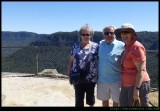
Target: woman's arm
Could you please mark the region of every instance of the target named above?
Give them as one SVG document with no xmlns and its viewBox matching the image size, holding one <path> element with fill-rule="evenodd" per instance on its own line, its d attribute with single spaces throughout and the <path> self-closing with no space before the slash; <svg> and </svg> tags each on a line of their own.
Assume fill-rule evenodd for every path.
<svg viewBox="0 0 160 111">
<path fill-rule="evenodd" d="M 73 63 L 74 60 L 74 56 L 70 56 L 69 60 L 68 69 L 68 77 L 69 75 L 70 74 Z"/>
<path fill-rule="evenodd" d="M 135 62 L 136 67 L 138 71 L 136 78 L 135 86 L 137 86 L 139 88 L 140 87 L 143 80 L 144 75 L 144 71 L 146 71 L 146 61 L 141 61 L 143 62 Z"/>
<path fill-rule="evenodd" d="M 135 85 L 134 92 L 134 96 L 133 94 L 134 99 L 137 99 L 138 95 L 139 97 L 139 92 L 138 87 L 139 89 L 143 81 L 144 75 L 144 71 L 146 71 L 146 61 L 142 61 L 140 62 L 135 62 L 135 65 L 138 71 L 138 72 L 136 76 L 136 81 L 134 87 Z"/>
</svg>

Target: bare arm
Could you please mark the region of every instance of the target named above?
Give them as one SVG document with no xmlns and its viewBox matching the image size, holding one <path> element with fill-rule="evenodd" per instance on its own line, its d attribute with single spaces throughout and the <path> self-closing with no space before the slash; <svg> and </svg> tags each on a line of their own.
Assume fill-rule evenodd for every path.
<svg viewBox="0 0 160 111">
<path fill-rule="evenodd" d="M 69 60 L 68 69 L 68 76 L 70 74 L 73 63 L 74 60 L 74 56 L 70 56 Z"/>
<path fill-rule="evenodd" d="M 137 86 L 139 88 L 140 87 L 143 80 L 144 75 L 144 71 L 146 71 L 146 61 L 141 61 L 143 62 L 135 62 L 136 67 L 138 71 L 136 78 L 135 86 Z"/>
<path fill-rule="evenodd" d="M 137 75 L 136 76 L 136 81 L 134 86 L 138 87 L 139 89 L 141 85 L 144 77 L 144 71 L 146 71 L 146 61 L 141 61 L 143 62 L 135 62 L 136 67 L 138 71 Z M 135 100 L 138 99 L 139 95 L 139 90 L 135 89 L 134 88 L 133 97 Z"/>
</svg>

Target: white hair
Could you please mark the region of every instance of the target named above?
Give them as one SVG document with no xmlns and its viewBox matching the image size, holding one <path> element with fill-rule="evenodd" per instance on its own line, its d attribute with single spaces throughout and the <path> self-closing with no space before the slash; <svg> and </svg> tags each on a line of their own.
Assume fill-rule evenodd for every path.
<svg viewBox="0 0 160 111">
<path fill-rule="evenodd" d="M 109 28 L 110 29 L 114 29 L 115 32 L 116 28 L 114 25 L 111 25 L 106 27 L 103 29 L 103 35 L 105 30 L 105 29 Z"/>
<path fill-rule="evenodd" d="M 85 25 L 81 27 L 79 31 L 79 35 L 81 35 L 82 30 L 89 29 L 90 31 L 91 37 L 94 33 L 94 32 L 92 28 L 87 24 L 85 24 Z"/>
<path fill-rule="evenodd" d="M 78 35 L 79 33 L 79 40 L 81 40 L 81 37 L 80 37 L 82 33 L 82 29 L 83 30 L 89 29 L 91 37 L 92 42 L 93 41 L 93 37 L 92 37 L 94 33 L 93 29 L 88 25 L 90 24 L 87 24 L 83 25 L 80 29 Z"/>
</svg>

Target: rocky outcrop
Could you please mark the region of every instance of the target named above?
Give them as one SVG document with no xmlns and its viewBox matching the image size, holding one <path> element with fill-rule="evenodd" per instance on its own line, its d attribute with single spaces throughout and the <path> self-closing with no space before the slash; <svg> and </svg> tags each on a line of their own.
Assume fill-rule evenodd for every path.
<svg viewBox="0 0 160 111">
<path fill-rule="evenodd" d="M 36 76 L 36 74 L 22 73 L 16 73 L 6 72 L 2 72 L 2 77 L 45 77 L 60 78 L 67 78 L 69 77 L 63 74 L 57 73 L 59 72 L 55 69 L 45 69 L 41 72 L 39 72 Z"/>
<path fill-rule="evenodd" d="M 44 69 L 42 72 L 38 73 L 38 76 L 43 77 L 48 77 L 61 78 L 68 78 L 68 76 L 58 73 L 59 72 L 55 69 Z"/>
</svg>

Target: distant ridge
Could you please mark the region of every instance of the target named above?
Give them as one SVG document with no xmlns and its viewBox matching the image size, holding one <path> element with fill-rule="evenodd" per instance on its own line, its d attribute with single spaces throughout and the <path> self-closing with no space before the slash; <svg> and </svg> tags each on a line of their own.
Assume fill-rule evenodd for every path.
<svg viewBox="0 0 160 111">
<path fill-rule="evenodd" d="M 78 41 L 79 39 L 78 32 L 76 29 L 75 31 L 69 32 L 63 32 L 61 31 L 50 34 L 38 34 L 33 32 L 21 31 L 16 32 L 8 31 L 2 31 L 2 47 L 7 46 L 43 46 L 72 46 L 73 43 Z M 159 49 L 158 36 L 159 33 L 157 32 L 139 31 L 141 32 L 137 32 L 139 36 L 138 41 L 142 43 L 145 46 L 146 50 L 157 50 Z M 97 43 L 99 43 L 99 41 L 103 39 L 103 37 L 102 32 L 98 31 L 95 31 L 93 38 L 93 41 Z M 119 40 L 121 40 L 121 38 L 119 37 L 116 38 Z"/>
</svg>

